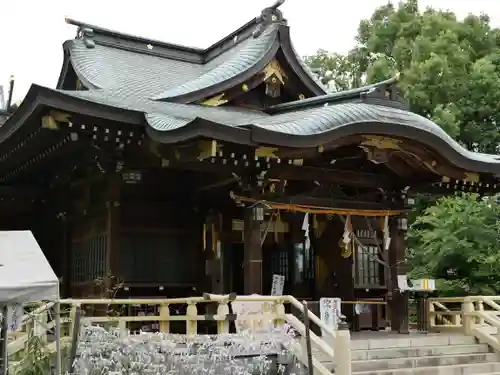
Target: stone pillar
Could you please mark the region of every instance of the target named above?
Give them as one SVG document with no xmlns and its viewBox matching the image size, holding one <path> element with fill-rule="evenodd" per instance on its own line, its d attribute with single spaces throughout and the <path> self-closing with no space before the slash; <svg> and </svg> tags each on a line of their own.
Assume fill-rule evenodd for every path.
<svg viewBox="0 0 500 375">
<path fill-rule="evenodd" d="M 244 224 L 244 290 L 246 295 L 255 293 L 258 294 L 263 294 L 262 286 L 263 282 L 262 277 L 262 262 L 261 225 L 264 220 L 264 207 L 260 205 L 256 205 L 245 209 Z"/>
<path fill-rule="evenodd" d="M 408 292 L 401 292 L 398 287 L 397 275 L 406 275 L 408 270 L 405 262 L 406 250 L 406 243 L 405 238 L 407 226 L 407 220 L 406 215 L 391 217 L 390 226 L 390 235 L 391 239 L 389 251 L 390 281 L 390 294 L 389 307 L 391 311 L 391 330 L 401 333 L 409 333 L 408 314 Z"/>
</svg>

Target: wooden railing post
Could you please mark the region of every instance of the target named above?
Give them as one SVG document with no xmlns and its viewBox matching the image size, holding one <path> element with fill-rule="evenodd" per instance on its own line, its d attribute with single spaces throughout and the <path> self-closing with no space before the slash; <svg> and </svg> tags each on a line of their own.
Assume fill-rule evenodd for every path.
<svg viewBox="0 0 500 375">
<path fill-rule="evenodd" d="M 189 336 L 193 336 L 197 334 L 197 308 L 196 303 L 190 300 L 188 300 L 187 305 L 188 303 L 186 314 L 186 334 Z"/>
<path fill-rule="evenodd" d="M 128 334 L 127 321 L 123 319 L 117 318 L 118 320 L 117 328 L 119 332 L 120 337 L 126 337 Z"/>
<path fill-rule="evenodd" d="M 284 326 L 285 322 L 284 318 L 283 318 L 285 314 L 285 309 L 284 305 L 283 300 L 276 300 L 273 306 L 273 311 L 274 315 L 278 318 L 274 319 L 274 323 L 276 327 L 281 328 Z"/>
<path fill-rule="evenodd" d="M 484 312 L 484 302 L 481 300 L 480 300 L 476 302 L 476 310 L 481 313 Z M 484 321 L 484 320 L 480 315 L 477 319 L 476 324 L 480 325 L 478 326 L 483 326 L 485 322 Z"/>
<path fill-rule="evenodd" d="M 170 316 L 169 303 L 165 303 L 160 306 L 159 313 L 160 320 L 159 325 L 160 332 L 167 333 L 171 332 L 170 331 L 169 320 Z"/>
<path fill-rule="evenodd" d="M 472 330 L 474 326 L 475 321 L 475 317 L 470 313 L 474 313 L 474 304 L 469 298 L 465 298 L 462 304 L 462 315 L 463 317 L 462 322 L 464 333 L 464 334 L 469 336 L 472 335 Z"/>
<path fill-rule="evenodd" d="M 432 331 L 434 328 L 436 324 L 436 320 L 435 307 L 432 301 L 430 300 L 427 301 L 428 305 L 428 310 L 427 308 L 428 314 L 428 331 Z"/>
<path fill-rule="evenodd" d="M 337 333 L 335 341 L 334 357 L 336 362 L 336 366 L 335 375 L 352 375 L 351 360 L 351 339 L 349 330 L 348 325 L 345 320 L 346 319 L 343 315 L 339 324 Z"/>
<path fill-rule="evenodd" d="M 74 324 L 78 306 L 77 304 L 72 304 L 72 306 L 69 315 L 69 322 L 70 320 L 68 336 L 71 337 L 73 337 Z"/>
<path fill-rule="evenodd" d="M 229 322 L 228 318 L 229 312 L 229 307 L 227 301 L 223 300 L 221 300 L 218 305 L 217 312 L 217 316 L 220 318 L 226 318 L 223 320 L 218 320 L 217 323 L 217 333 L 220 334 L 225 334 L 229 333 Z"/>
</svg>

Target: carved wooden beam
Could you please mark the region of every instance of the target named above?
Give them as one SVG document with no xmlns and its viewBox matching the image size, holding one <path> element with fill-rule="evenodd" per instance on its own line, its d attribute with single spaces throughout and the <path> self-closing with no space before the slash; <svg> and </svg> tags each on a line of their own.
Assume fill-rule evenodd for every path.
<svg viewBox="0 0 500 375">
<path fill-rule="evenodd" d="M 217 156 L 218 151 L 221 149 L 222 145 L 214 140 L 200 140 L 179 146 L 171 147 L 165 147 L 159 144 L 155 150 L 159 153 L 156 155 L 162 155 L 162 166 L 168 166 L 177 163 L 186 163 L 197 161 L 201 161 L 208 158 Z"/>
<path fill-rule="evenodd" d="M 266 179 L 305 181 L 314 181 L 335 183 L 341 185 L 363 187 L 373 187 L 387 189 L 394 187 L 397 183 L 388 176 L 377 174 L 347 170 L 328 168 L 311 167 L 289 164 L 272 165 L 269 169 L 263 169 L 258 172 L 263 174 Z M 164 167 L 191 170 L 228 176 L 237 176 L 241 177 L 246 175 L 252 171 L 239 165 L 234 165 L 230 163 L 224 164 L 217 162 L 212 163 L 210 159 L 202 162 L 172 162 L 164 163 Z"/>
<path fill-rule="evenodd" d="M 296 166 L 287 164 L 269 170 L 269 177 L 281 178 L 289 180 L 300 180 L 321 181 L 341 184 L 349 186 L 369 187 L 390 188 L 396 184 L 387 176 L 376 174 L 355 171 L 336 169 L 314 167 Z"/>
</svg>

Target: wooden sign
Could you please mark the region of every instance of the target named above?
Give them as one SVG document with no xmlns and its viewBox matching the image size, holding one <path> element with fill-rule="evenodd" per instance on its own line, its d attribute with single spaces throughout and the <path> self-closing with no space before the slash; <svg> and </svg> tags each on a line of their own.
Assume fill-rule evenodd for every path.
<svg viewBox="0 0 500 375">
<path fill-rule="evenodd" d="M 319 302 L 320 302 L 320 319 L 329 327 L 335 332 L 338 328 L 339 323 L 341 314 L 341 298 L 321 298 Z M 323 337 L 328 335 L 326 332 L 322 332 Z"/>
<path fill-rule="evenodd" d="M 271 295 L 272 296 L 281 296 L 283 295 L 285 279 L 285 276 L 276 274 L 273 274 L 272 280 Z"/>
</svg>

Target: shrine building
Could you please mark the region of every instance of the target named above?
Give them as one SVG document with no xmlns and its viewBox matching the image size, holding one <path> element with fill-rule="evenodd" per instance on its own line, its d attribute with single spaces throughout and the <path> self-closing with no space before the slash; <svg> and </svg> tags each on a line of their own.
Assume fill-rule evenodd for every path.
<svg viewBox="0 0 500 375">
<path fill-rule="evenodd" d="M 62 294 L 68 297 L 95 297 L 95 280 L 113 276 L 123 282 L 123 294 L 131 297 L 199 295 L 203 292 L 250 294 L 270 294 L 273 273 L 285 276 L 284 293 L 300 298 L 340 297 L 344 301 L 375 299 L 388 302 L 393 329 L 400 329 L 406 298 L 397 290 L 396 277 L 405 273 L 405 234 L 412 195 L 419 192 L 450 194 L 457 190 L 484 193 L 499 191 L 500 159 L 464 149 L 433 122 L 410 111 L 397 86 L 397 78 L 346 91 L 330 93 L 303 62 L 291 43 L 289 27 L 277 3 L 237 30 L 204 50 L 134 36 L 67 19 L 77 30 L 75 39 L 64 42 L 64 60 L 56 90 L 33 84 L 23 102 L 0 127 L 0 225 L 2 230 L 31 229 L 61 280 Z M 354 320 L 354 304 L 343 304 L 344 315 Z"/>
</svg>

